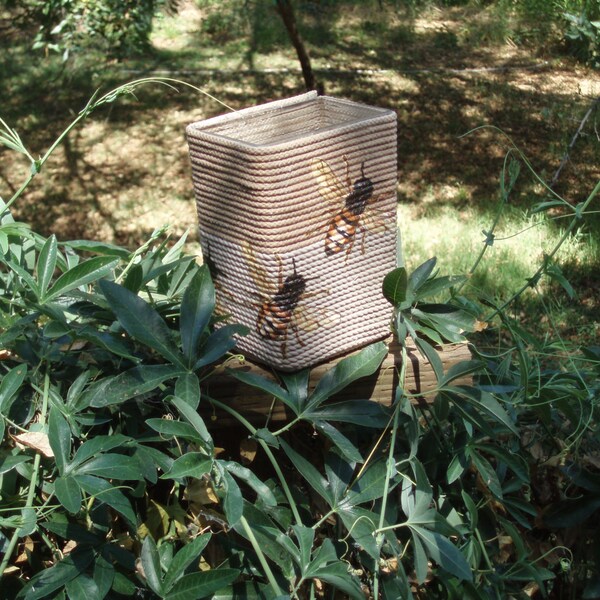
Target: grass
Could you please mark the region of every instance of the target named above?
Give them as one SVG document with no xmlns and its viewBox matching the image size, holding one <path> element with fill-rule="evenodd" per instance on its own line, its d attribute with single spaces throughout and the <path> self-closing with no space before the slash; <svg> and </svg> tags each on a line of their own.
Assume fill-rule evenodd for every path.
<svg viewBox="0 0 600 600">
<path fill-rule="evenodd" d="M 540 55 L 513 33 L 526 26 L 511 15 L 495 26 L 488 9 L 475 3 L 447 8 L 431 5 L 409 12 L 387 2 L 382 10 L 376 1 L 366 3 L 344 2 L 299 11 L 303 34 L 326 93 L 395 109 L 399 119 L 399 218 L 406 262 L 411 267 L 436 254 L 442 272 L 458 274 L 469 272 L 497 209 L 498 181 L 507 147 L 504 137 L 488 129 L 461 138 L 467 131 L 484 124 L 494 125 L 509 134 L 545 180 L 550 180 L 597 90 L 594 73 L 556 53 L 551 45 L 549 54 Z M 32 58 L 28 36 L 15 34 L 1 42 L 0 68 L 6 74 L 0 85 L 3 117 L 18 130 L 33 154 L 40 154 L 98 86 L 104 89 L 134 78 L 155 73 L 175 76 L 200 86 L 236 109 L 303 91 L 293 48 L 288 45 L 277 15 L 264 3 L 257 14 L 243 16 L 235 2 L 218 17 L 216 4 L 204 1 L 201 11 L 191 2 L 182 4 L 179 15 L 161 17 L 154 31 L 152 52 L 145 56 L 107 63 L 93 50 L 80 54 L 65 66 L 57 56 Z M 53 158 L 39 182 L 17 208 L 19 216 L 44 234 L 52 231 L 63 238 L 97 238 L 132 245 L 140 243 L 155 228 L 168 221 L 176 235 L 196 226 L 184 128 L 189 123 L 224 111 L 220 105 L 183 89 L 178 93 L 149 88 L 85 122 Z M 523 283 L 559 236 L 562 221 L 529 216 L 528 209 L 542 197 L 530 178 L 522 176 L 496 231 L 497 239 L 470 280 L 470 289 L 500 300 Z M 600 220 L 593 216 L 578 235 L 568 241 L 558 258 L 580 294 L 573 302 L 556 286 L 543 282 L 540 289 L 569 333 L 592 329 L 600 306 L 598 295 Z M 582 201 L 597 180 L 598 144 L 595 115 L 584 127 L 556 188 L 572 205 Z M 27 167 L 17 155 L 0 150 L 0 194 L 6 198 L 21 183 Z M 525 316 L 534 322 L 542 306 L 532 289 L 525 303 Z M 190 251 L 199 249 L 192 239 Z"/>
</svg>

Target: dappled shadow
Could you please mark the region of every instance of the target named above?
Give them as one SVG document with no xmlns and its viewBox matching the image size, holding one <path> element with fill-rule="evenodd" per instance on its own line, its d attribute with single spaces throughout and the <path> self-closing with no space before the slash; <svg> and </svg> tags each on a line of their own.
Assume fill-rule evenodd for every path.
<svg viewBox="0 0 600 600">
<path fill-rule="evenodd" d="M 572 66 L 552 67 L 541 64 L 533 71 L 527 53 L 504 55 L 489 47 L 476 49 L 462 45 L 455 31 L 444 27 L 418 30 L 410 13 L 388 25 L 374 18 L 344 35 L 334 29 L 338 19 L 348 17 L 350 3 L 339 3 L 339 10 L 304 16 L 302 32 L 315 62 L 316 73 L 327 93 L 395 110 L 398 116 L 399 201 L 420 207 L 422 195 L 431 191 L 438 207 L 444 205 L 460 210 L 465 204 L 486 211 L 497 201 L 500 171 L 509 142 L 498 131 L 480 130 L 463 138 L 464 134 L 483 124 L 500 128 L 519 145 L 543 178 L 551 178 L 589 100 L 547 83 L 552 79 L 572 77 Z M 144 186 L 160 188 L 156 203 L 169 202 L 169 196 L 183 203 L 193 203 L 183 132 L 186 122 L 222 113 L 225 109 L 219 104 L 183 88 L 177 93 L 159 86 L 147 86 L 134 96 L 101 109 L 88 122 L 102 125 L 107 141 L 97 134 L 74 135 L 48 167 L 54 179 L 37 187 L 16 206 L 20 215 L 45 234 L 62 223 L 62 236 L 107 235 L 117 240 L 140 241 L 157 223 L 145 223 L 136 234 L 115 215 L 114 206 L 125 202 L 132 189 L 142 197 Z M 105 91 L 131 78 L 171 74 L 203 87 L 235 109 L 303 92 L 302 79 L 293 59 L 289 69 L 256 69 L 252 57 L 240 54 L 232 68 L 202 68 L 211 51 L 199 34 L 188 46 L 174 50 L 157 49 L 144 59 L 106 65 L 80 59 L 79 65 L 65 67 L 51 61 L 33 60 L 25 39 L 1 48 L 0 69 L 6 74 L 0 84 L 3 117 L 19 131 L 34 155 L 42 153 L 100 86 Z M 597 144 L 591 135 L 581 138 L 556 187 L 574 203 L 582 201 L 597 176 Z M 5 196 L 19 185 L 19 176 L 6 151 L 1 151 L 0 178 Z M 532 204 L 532 179 L 523 176 L 511 201 L 526 208 Z M 98 160 L 96 148 L 117 143 L 114 160 L 109 147 L 104 158 Z M 249 47 L 250 56 L 261 49 L 256 31 Z M 105 222 L 96 228 L 76 211 Z M 322 65 L 325 58 L 332 63 L 326 69 Z M 122 152 L 131 143 L 132 153 Z M 265 26 L 257 20 L 254 27 Z"/>
</svg>

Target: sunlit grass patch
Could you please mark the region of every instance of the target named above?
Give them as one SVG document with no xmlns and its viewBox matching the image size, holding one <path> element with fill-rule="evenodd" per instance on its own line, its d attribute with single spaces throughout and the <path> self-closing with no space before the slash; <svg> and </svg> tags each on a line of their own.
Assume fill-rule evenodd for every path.
<svg viewBox="0 0 600 600">
<path fill-rule="evenodd" d="M 455 208 L 445 204 L 425 215 L 421 214 L 416 219 L 414 207 L 400 205 L 398 211 L 404 260 L 409 270 L 432 256 L 436 256 L 441 270 L 449 274 L 470 274 L 480 254 L 485 249 L 482 259 L 472 273 L 469 284 L 472 293 L 501 301 L 508 297 L 531 277 L 542 263 L 546 254 L 550 253 L 559 241 L 562 234 L 561 222 L 567 226 L 567 219 L 553 220 L 543 215 L 529 215 L 523 211 L 507 210 L 503 215 L 495 232 L 493 241 L 487 236 L 495 216 L 490 212 L 481 212 L 470 207 Z M 556 263 L 565 265 L 565 278 L 577 277 L 579 272 L 593 269 L 600 259 L 600 245 L 594 235 L 582 230 L 567 238 L 555 256 Z M 548 280 L 541 280 L 542 289 L 548 289 Z"/>
</svg>

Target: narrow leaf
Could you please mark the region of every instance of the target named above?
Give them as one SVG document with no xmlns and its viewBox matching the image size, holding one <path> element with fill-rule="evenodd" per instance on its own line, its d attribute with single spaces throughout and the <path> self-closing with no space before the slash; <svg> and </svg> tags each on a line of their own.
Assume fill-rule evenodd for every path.
<svg viewBox="0 0 600 600">
<path fill-rule="evenodd" d="M 332 369 L 327 372 L 320 380 L 308 401 L 307 408 L 314 409 L 324 401 L 356 380 L 372 374 L 378 369 L 388 352 L 387 344 L 379 342 L 366 347 L 358 353 L 343 359 Z"/>
<path fill-rule="evenodd" d="M 50 411 L 48 423 L 48 429 L 49 443 L 54 454 L 58 470 L 61 475 L 65 473 L 66 465 L 70 461 L 71 447 L 71 430 L 65 418 L 57 407 L 53 406 Z"/>
<path fill-rule="evenodd" d="M 162 356 L 174 364 L 185 369 L 186 365 L 183 357 L 175 345 L 173 339 L 173 334 L 156 310 L 141 298 L 124 287 L 103 279 L 99 284 L 106 299 L 123 327 L 133 338 L 158 352 Z"/>
<path fill-rule="evenodd" d="M 78 513 L 81 508 L 82 500 L 81 490 L 75 479 L 70 476 L 64 477 L 60 476 L 55 479 L 55 493 L 58 500 L 66 510 L 72 514 Z"/>
<path fill-rule="evenodd" d="M 176 582 L 182 577 L 188 567 L 195 562 L 198 563 L 202 552 L 207 545 L 211 538 L 211 534 L 207 533 L 197 537 L 187 544 L 174 556 L 164 580 L 164 584 L 163 589 L 168 593 Z"/>
<path fill-rule="evenodd" d="M 153 591 L 159 596 L 163 598 L 162 575 L 159 554 L 155 542 L 151 536 L 147 535 L 144 539 L 141 551 L 141 561 L 145 577 L 149 587 Z"/>
<path fill-rule="evenodd" d="M 3 376 L 0 385 L 0 413 L 3 413 L 4 407 L 9 405 L 10 401 L 19 390 L 23 384 L 27 375 L 27 366 L 23 364 L 14 367 Z"/>
<path fill-rule="evenodd" d="M 40 251 L 36 268 L 36 274 L 40 301 L 44 300 L 45 294 L 54 273 L 56 266 L 58 250 L 58 245 L 55 235 L 51 235 L 46 241 Z"/>
<path fill-rule="evenodd" d="M 62 274 L 55 282 L 48 292 L 45 297 L 46 302 L 52 300 L 65 293 L 82 286 L 98 280 L 110 273 L 114 267 L 118 264 L 118 260 L 108 257 L 95 257 L 77 265 L 68 271 Z"/>
<path fill-rule="evenodd" d="M 280 439 L 281 446 L 295 467 L 314 490 L 318 493 L 331 505 L 333 505 L 333 500 L 326 480 L 316 468 L 306 459 L 294 450 L 282 439 Z"/>
<path fill-rule="evenodd" d="M 188 452 L 175 460 L 172 465 L 169 471 L 162 475 L 160 479 L 179 479 L 185 477 L 191 477 L 199 479 L 211 471 L 213 460 L 205 454 L 197 452 Z"/>
<path fill-rule="evenodd" d="M 184 293 L 181 303 L 180 328 L 183 353 L 189 366 L 192 366 L 198 357 L 199 346 L 201 337 L 209 322 L 215 305 L 215 293 L 213 285 L 207 265 L 203 265 L 193 277 Z"/>
<path fill-rule="evenodd" d="M 423 527 L 411 527 L 413 532 L 417 534 L 425 546 L 428 554 L 438 565 L 449 573 L 463 580 L 471 582 L 473 578 L 472 572 L 466 560 L 461 553 L 448 539 L 437 533 L 428 530 Z"/>
<path fill-rule="evenodd" d="M 210 596 L 217 591 L 233 582 L 239 576 L 239 571 L 235 569 L 222 568 L 207 571 L 194 573 L 186 575 L 177 581 L 169 593 L 165 596 L 165 600 L 196 600 Z"/>
</svg>

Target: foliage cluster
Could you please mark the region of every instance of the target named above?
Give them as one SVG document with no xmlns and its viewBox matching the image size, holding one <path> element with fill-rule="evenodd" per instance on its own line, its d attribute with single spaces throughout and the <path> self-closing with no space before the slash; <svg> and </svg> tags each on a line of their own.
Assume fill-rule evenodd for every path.
<svg viewBox="0 0 600 600">
<path fill-rule="evenodd" d="M 367 400 L 328 402 L 338 391 L 378 369 L 388 349 L 382 342 L 341 361 L 310 390 L 308 371 L 279 375 L 277 381 L 241 372 L 234 376 L 284 404 L 293 416 L 284 427 L 256 426 L 208 392 L 214 366 L 228 355 L 243 327 L 213 323 L 214 289 L 208 269 L 183 252 L 184 237 L 170 247 L 160 230 L 135 252 L 103 242 L 45 239 L 11 217 L 10 207 L 40 173 L 55 144 L 41 159 L 34 159 L 15 130 L 2 123 L 1 142 L 31 160 L 31 176 L 1 209 L 0 233 L 2 297 L 0 407 L 0 530 L 2 598 L 160 598 L 167 599 L 324 597 L 331 588 L 350 598 L 527 598 L 555 591 L 565 597 L 598 597 L 598 540 L 593 540 L 600 497 L 600 477 L 597 463 L 600 350 L 594 346 L 563 358 L 564 344 L 536 339 L 490 302 L 486 323 L 495 316 L 508 343 L 494 352 L 473 349 L 474 359 L 444 370 L 433 345 L 460 341 L 483 309 L 461 294 L 467 278 L 438 276 L 433 258 L 409 274 L 403 266 L 386 276 L 382 290 L 394 308 L 393 325 L 406 364 L 409 341 L 430 360 L 438 381 L 431 404 L 405 394 L 401 369 L 393 404 L 385 409 Z M 244 447 L 254 448 L 246 463 L 218 447 L 222 433 L 209 416 L 215 408 L 225 411 L 245 430 Z M 89 102 L 76 121 L 146 82 L 132 83 Z M 536 287 L 542 277 L 551 276 L 569 288 L 551 253 L 526 285 Z M 502 175 L 502 193 L 506 198 L 526 160 L 515 152 Z M 600 189 L 599 183 L 586 201 L 572 209 L 570 235 Z M 566 204 L 555 196 L 535 207 L 540 214 Z M 494 226 L 488 232 L 482 255 L 493 241 Z M 465 375 L 475 376 L 471 385 L 457 383 Z"/>
<path fill-rule="evenodd" d="M 3 0 L 0 4 L 13 13 L 13 19 L 29 27 L 38 27 L 32 48 L 60 52 L 66 60 L 74 51 L 83 50 L 91 44 L 99 46 L 111 57 L 121 58 L 148 49 L 154 20 L 163 13 L 177 11 L 179 0 L 26 0 L 22 2 Z M 555 36 L 557 31 L 566 44 L 568 51 L 584 62 L 598 66 L 600 35 L 600 0 L 498 0 L 483 5 L 490 18 L 485 35 L 492 39 L 509 37 L 518 41 L 529 40 L 539 46 Z M 222 43 L 250 36 L 252 50 L 272 49 L 289 43 L 288 36 L 271 0 L 230 0 L 226 3 L 212 0 L 196 0 L 207 13 L 201 24 L 201 34 L 214 42 Z M 315 2 L 311 0 L 296 0 L 296 8 L 301 19 L 322 24 L 318 29 L 319 40 L 313 40 L 317 47 L 324 37 L 331 36 L 331 27 L 325 26 L 344 12 L 353 10 L 356 0 Z M 432 4 L 431 0 L 371 0 L 374 13 L 390 10 L 414 11 Z M 483 3 L 476 0 L 441 0 L 441 4 L 448 6 L 472 4 L 478 6 Z"/>
</svg>

